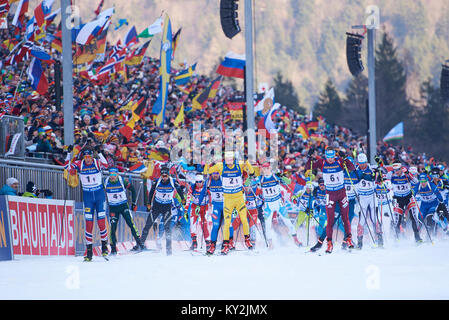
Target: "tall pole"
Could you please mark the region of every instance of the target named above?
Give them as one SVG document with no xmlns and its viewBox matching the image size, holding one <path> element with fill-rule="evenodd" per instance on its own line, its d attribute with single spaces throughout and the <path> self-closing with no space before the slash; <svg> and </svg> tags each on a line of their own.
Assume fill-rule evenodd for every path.
<svg viewBox="0 0 449 320">
<path fill-rule="evenodd" d="M 62 39 L 62 48 L 63 86 L 63 104 L 64 126 L 64 145 L 72 145 L 74 142 L 74 125 L 73 102 L 73 98 L 72 59 L 72 46 L 71 23 L 71 17 L 68 13 L 70 11 L 70 0 L 61 0 L 61 17 Z"/>
<path fill-rule="evenodd" d="M 377 144 L 376 137 L 376 108 L 375 85 L 375 64 L 374 49 L 375 29 L 373 25 L 367 26 L 368 40 L 368 81 L 369 99 L 368 103 L 369 125 L 369 154 L 370 158 L 369 160 L 371 164 L 375 164 L 374 158 L 376 154 L 376 148 Z"/>
<path fill-rule="evenodd" d="M 254 96 L 253 98 L 254 91 L 253 87 L 254 83 L 253 48 L 253 25 L 252 4 L 252 0 L 245 0 L 245 45 L 246 51 L 245 82 L 246 104 L 247 129 L 248 147 L 248 158 L 250 162 L 256 162 L 256 150 L 255 127 L 254 104 Z"/>
</svg>

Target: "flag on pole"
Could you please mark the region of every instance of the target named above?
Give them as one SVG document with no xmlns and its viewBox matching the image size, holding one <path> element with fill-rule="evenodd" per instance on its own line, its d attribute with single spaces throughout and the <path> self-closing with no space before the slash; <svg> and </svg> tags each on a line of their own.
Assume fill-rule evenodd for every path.
<svg viewBox="0 0 449 320">
<path fill-rule="evenodd" d="M 309 138 L 309 134 L 306 126 L 304 122 L 303 121 L 299 127 L 298 126 L 297 132 L 300 133 L 303 139 L 303 140 L 307 140 Z"/>
<path fill-rule="evenodd" d="M 145 165 L 141 162 L 137 162 L 129 168 L 129 171 L 133 173 L 141 173 L 146 171 L 147 169 Z"/>
<path fill-rule="evenodd" d="M 55 62 L 51 57 L 46 51 L 43 47 L 35 45 L 31 48 L 30 53 L 30 55 L 38 59 L 47 63 L 53 63 Z"/>
<path fill-rule="evenodd" d="M 194 71 L 195 71 L 196 67 L 197 64 L 195 63 L 194 65 L 190 66 L 187 68 L 178 72 L 175 76 L 175 81 L 176 85 L 181 86 L 185 85 L 190 81 Z"/>
<path fill-rule="evenodd" d="M 178 44 L 181 31 L 182 27 L 180 27 L 173 37 L 173 44 L 172 57 L 172 61 L 174 58 L 175 52 Z"/>
<path fill-rule="evenodd" d="M 4 16 L 6 16 L 9 11 L 10 7 L 8 0 L 0 0 L 0 18 Z"/>
<path fill-rule="evenodd" d="M 180 127 L 178 126 L 182 123 L 184 123 L 184 105 L 183 103 L 178 114 L 174 121 L 174 126 L 176 127 Z"/>
<path fill-rule="evenodd" d="M 263 129 L 267 131 L 267 137 L 268 137 L 270 133 L 276 132 L 279 130 L 278 129 L 272 119 L 272 117 L 276 110 L 280 107 L 280 103 L 275 103 L 270 110 L 264 117 L 259 120 L 258 125 L 258 129 Z"/>
<path fill-rule="evenodd" d="M 401 122 L 399 123 L 391 129 L 383 139 L 383 141 L 388 142 L 401 139 L 404 137 L 403 128 L 403 122 Z"/>
<path fill-rule="evenodd" d="M 31 80 L 31 85 L 35 91 L 36 90 L 40 95 L 44 95 L 47 93 L 49 85 L 47 80 L 43 72 L 42 66 L 40 60 L 36 58 L 33 58 L 28 69 L 28 75 L 30 82 Z"/>
<path fill-rule="evenodd" d="M 139 47 L 134 49 L 125 59 L 125 64 L 128 65 L 139 65 L 142 61 L 146 51 L 151 41 L 150 39 L 149 41 L 148 41 Z"/>
<path fill-rule="evenodd" d="M 155 22 L 144 30 L 137 36 L 140 38 L 150 38 L 159 33 L 162 32 L 164 25 L 164 20 L 162 16 L 158 18 L 157 18 Z"/>
<path fill-rule="evenodd" d="M 244 73 L 245 63 L 246 65 L 245 55 L 238 55 L 232 52 L 227 53 L 223 62 L 217 67 L 216 73 L 228 77 L 234 77 L 244 79 L 245 75 Z"/>
<path fill-rule="evenodd" d="M 46 23 L 45 17 L 51 13 L 51 11 L 54 0 L 44 0 L 35 8 L 34 13 L 34 15 L 37 26 L 40 28 Z"/>
<path fill-rule="evenodd" d="M 157 126 L 163 128 L 164 124 L 165 116 L 165 110 L 168 93 L 168 87 L 170 80 L 171 65 L 172 49 L 172 33 L 170 19 L 166 13 L 165 20 L 163 26 L 163 34 L 161 42 L 160 59 L 160 69 L 159 67 L 160 77 L 159 94 L 155 103 L 152 110 L 153 114 L 157 115 L 155 120 Z"/>
<path fill-rule="evenodd" d="M 106 40 L 109 27 L 105 27 L 103 31 L 92 40 L 89 44 L 76 46 L 76 51 L 74 57 L 74 64 L 78 65 L 80 64 L 89 63 L 95 61 L 104 61 L 104 56 L 106 48 Z M 52 43 L 53 48 L 57 49 Z"/>
<path fill-rule="evenodd" d="M 104 0 L 101 0 L 97 8 L 94 12 L 96 15 L 97 16 L 99 15 L 102 8 L 104 4 Z"/>
<path fill-rule="evenodd" d="M 138 43 L 139 41 L 137 36 L 137 32 L 135 26 L 133 26 L 128 32 L 125 37 L 124 39 L 125 45 L 126 47 L 130 47 Z"/>
<path fill-rule="evenodd" d="M 132 116 L 130 120 L 126 123 L 126 125 L 119 129 L 119 132 L 129 140 L 132 136 L 132 135 L 136 122 L 140 120 L 143 116 L 144 111 L 146 106 L 147 98 L 148 97 L 141 97 L 132 107 Z"/>
<path fill-rule="evenodd" d="M 239 101 L 229 101 L 226 106 L 231 116 L 231 119 L 234 120 L 239 120 L 243 121 L 244 120 L 243 115 L 243 108 L 245 104 L 245 102 Z"/>
<path fill-rule="evenodd" d="M 219 86 L 222 79 L 222 75 L 213 80 L 211 83 L 204 91 L 200 93 L 196 96 L 194 98 L 192 101 L 192 108 L 201 110 L 205 107 L 206 103 L 209 98 L 214 98 L 218 89 Z"/>
<path fill-rule="evenodd" d="M 265 92 L 264 96 L 263 97 L 255 106 L 254 111 L 260 116 L 265 116 L 271 109 L 274 103 L 275 99 L 274 88 L 271 88 L 269 91 Z"/>
<path fill-rule="evenodd" d="M 127 20 L 128 19 L 119 19 L 114 28 L 114 30 L 118 30 L 120 28 L 124 25 L 128 25 L 129 24 Z"/>
<path fill-rule="evenodd" d="M 29 2 L 29 0 L 20 0 L 20 1 L 17 7 L 15 14 L 13 18 L 12 25 L 17 26 L 19 22 L 22 27 L 24 23 L 25 14 L 28 10 Z"/>
<path fill-rule="evenodd" d="M 83 25 L 80 29 L 76 37 L 76 43 L 83 45 L 89 44 L 92 40 L 102 33 L 102 31 L 108 27 L 110 23 L 110 20 L 115 10 L 114 8 L 109 8 L 98 15 L 96 19 Z"/>
</svg>

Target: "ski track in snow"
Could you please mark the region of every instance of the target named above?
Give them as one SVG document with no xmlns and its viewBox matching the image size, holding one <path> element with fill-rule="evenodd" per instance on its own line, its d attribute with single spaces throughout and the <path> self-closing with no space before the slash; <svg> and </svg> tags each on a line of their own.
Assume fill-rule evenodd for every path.
<svg viewBox="0 0 449 320">
<path fill-rule="evenodd" d="M 187 251 L 173 251 L 173 256 L 166 256 L 164 250 L 159 253 L 147 252 L 111 257 L 109 263 L 100 257 L 94 257 L 94 262 L 84 263 L 82 257 L 39 257 L 17 256 L 14 261 L 0 262 L 0 299 L 40 299 L 63 300 L 92 299 L 157 299 L 217 300 L 268 299 L 272 300 L 313 299 L 449 299 L 449 279 L 446 274 L 449 269 L 449 240 L 440 240 L 434 244 L 425 243 L 418 247 L 410 240 L 403 240 L 399 243 L 388 242 L 384 249 L 374 249 L 366 245 L 362 251 L 345 252 L 340 249 L 340 243 L 334 245 L 334 252 L 329 255 L 325 254 L 325 244 L 319 252 L 321 256 L 315 253 L 304 253 L 308 249 L 277 245 L 271 252 L 259 245 L 257 255 L 250 255 L 243 251 L 232 252 L 227 256 L 219 256 L 219 248 L 214 256 L 193 256 Z"/>
</svg>

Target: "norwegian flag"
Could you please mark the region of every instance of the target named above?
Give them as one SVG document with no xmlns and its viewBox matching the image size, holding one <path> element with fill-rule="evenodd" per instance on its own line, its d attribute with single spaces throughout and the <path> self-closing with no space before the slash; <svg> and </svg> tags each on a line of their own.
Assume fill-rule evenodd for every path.
<svg viewBox="0 0 449 320">
<path fill-rule="evenodd" d="M 121 40 L 120 39 L 116 42 L 118 43 L 112 47 L 110 53 L 109 51 L 108 59 L 111 58 L 123 50 L 124 50 L 124 48 L 121 44 Z"/>
<path fill-rule="evenodd" d="M 31 41 L 26 41 L 22 46 L 20 42 L 16 47 L 14 47 L 8 56 L 5 60 L 5 65 L 11 65 L 16 64 L 21 62 L 25 59 L 28 59 L 29 57 L 30 50 L 34 47 L 34 43 Z"/>
<path fill-rule="evenodd" d="M 0 18 L 4 16 L 8 13 L 10 8 L 9 1 L 10 0 L 0 0 Z"/>
</svg>

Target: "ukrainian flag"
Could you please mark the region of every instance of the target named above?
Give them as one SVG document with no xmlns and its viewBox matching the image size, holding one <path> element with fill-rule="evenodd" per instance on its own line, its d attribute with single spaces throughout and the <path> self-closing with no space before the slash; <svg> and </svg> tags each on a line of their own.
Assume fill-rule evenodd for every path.
<svg viewBox="0 0 449 320">
<path fill-rule="evenodd" d="M 170 79 L 171 65 L 172 49 L 173 51 L 172 42 L 172 32 L 170 20 L 166 13 L 163 28 L 163 33 L 161 42 L 160 59 L 160 65 L 159 69 L 160 75 L 160 79 L 159 94 L 157 99 L 152 109 L 152 113 L 156 115 L 155 122 L 157 126 L 163 128 L 164 124 L 165 116 L 165 110 L 168 93 L 168 87 Z"/>
</svg>

